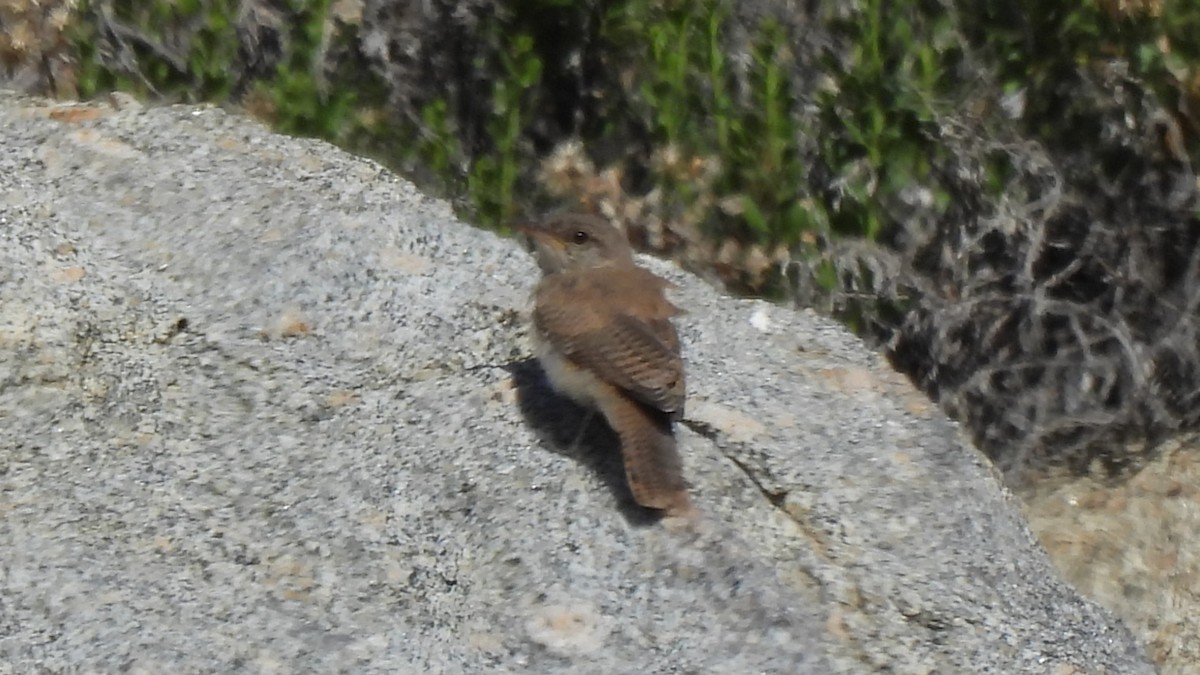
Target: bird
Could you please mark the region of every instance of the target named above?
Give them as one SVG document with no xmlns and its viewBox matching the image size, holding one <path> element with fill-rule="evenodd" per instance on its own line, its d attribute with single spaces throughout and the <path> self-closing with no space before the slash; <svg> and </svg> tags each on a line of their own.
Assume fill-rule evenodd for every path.
<svg viewBox="0 0 1200 675">
<path fill-rule="evenodd" d="M 619 439 L 627 483 L 637 504 L 672 515 L 691 515 L 693 511 L 673 424 L 683 418 L 685 405 L 685 373 L 678 333 L 671 319 L 683 312 L 668 300 L 665 291 L 674 285 L 635 263 L 630 243 L 620 231 L 602 218 L 588 214 L 561 212 L 515 228 L 528 237 L 542 275 L 533 292 L 532 333 L 539 362 L 552 388 L 588 409 L 600 412 Z"/>
</svg>

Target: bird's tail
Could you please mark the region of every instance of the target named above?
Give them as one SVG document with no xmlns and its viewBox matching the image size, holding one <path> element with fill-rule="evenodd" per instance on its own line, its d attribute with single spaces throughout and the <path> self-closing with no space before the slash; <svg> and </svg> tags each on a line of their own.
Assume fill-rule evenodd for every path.
<svg viewBox="0 0 1200 675">
<path fill-rule="evenodd" d="M 663 510 L 672 515 L 683 515 L 691 512 L 692 507 L 683 473 L 682 461 L 673 432 L 670 414 L 649 407 L 625 396 L 613 396 L 602 402 L 602 410 L 610 425 L 619 437 L 628 484 L 637 503 L 644 507 Z"/>
</svg>

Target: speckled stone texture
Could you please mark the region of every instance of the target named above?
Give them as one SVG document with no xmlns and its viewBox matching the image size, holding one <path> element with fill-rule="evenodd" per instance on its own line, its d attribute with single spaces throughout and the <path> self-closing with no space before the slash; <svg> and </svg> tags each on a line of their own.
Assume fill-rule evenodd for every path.
<svg viewBox="0 0 1200 675">
<path fill-rule="evenodd" d="M 689 375 L 689 412 L 679 432 L 702 521 L 696 529 L 652 519 L 631 504 L 609 431 L 595 419 L 574 447 L 585 413 L 552 395 L 531 358 L 523 315 L 537 275 L 533 260 L 514 243 L 458 223 L 448 208 L 372 164 L 318 142 L 286 138 L 216 109 L 65 106 L 3 94 L 0 99 L 0 651 L 1 672 L 708 673 L 1151 673 L 1144 654 L 1123 625 L 1060 581 L 996 477 L 935 409 L 841 328 L 817 317 L 728 297 L 657 261 L 645 263 L 675 280 Z"/>
</svg>

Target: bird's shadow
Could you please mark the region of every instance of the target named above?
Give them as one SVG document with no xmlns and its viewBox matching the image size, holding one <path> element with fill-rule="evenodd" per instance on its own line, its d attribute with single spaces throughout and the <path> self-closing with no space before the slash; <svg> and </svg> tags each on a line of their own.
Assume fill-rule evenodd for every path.
<svg viewBox="0 0 1200 675">
<path fill-rule="evenodd" d="M 599 412 L 592 414 L 552 388 L 537 360 L 532 358 L 511 363 L 506 367 L 513 379 L 522 416 L 548 450 L 584 464 L 598 476 L 614 496 L 619 510 L 630 524 L 640 526 L 655 524 L 663 517 L 660 511 L 643 507 L 637 504 L 628 486 L 618 439 Z"/>
</svg>

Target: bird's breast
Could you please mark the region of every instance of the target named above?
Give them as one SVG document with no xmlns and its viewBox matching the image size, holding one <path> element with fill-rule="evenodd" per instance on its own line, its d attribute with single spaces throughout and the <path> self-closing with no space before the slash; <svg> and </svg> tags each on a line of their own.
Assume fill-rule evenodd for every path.
<svg viewBox="0 0 1200 675">
<path fill-rule="evenodd" d="M 532 332 L 535 345 L 535 352 L 551 386 L 560 393 L 567 396 L 579 404 L 591 408 L 599 408 L 595 397 L 610 386 L 586 370 L 577 366 L 564 356 L 546 339 L 536 329 Z"/>
</svg>

